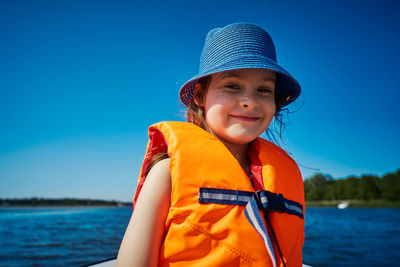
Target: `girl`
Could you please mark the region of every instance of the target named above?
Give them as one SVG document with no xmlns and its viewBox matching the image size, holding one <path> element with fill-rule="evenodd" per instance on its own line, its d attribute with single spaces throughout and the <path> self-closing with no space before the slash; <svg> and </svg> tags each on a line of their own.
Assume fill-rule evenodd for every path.
<svg viewBox="0 0 400 267">
<path fill-rule="evenodd" d="M 258 26 L 246 23 L 236 23 L 211 30 L 207 35 L 200 62 L 200 73 L 184 84 L 180 91 L 180 98 L 187 107 L 187 122 L 162 122 L 149 127 L 149 141 L 134 200 L 134 210 L 121 245 L 116 266 L 301 266 L 304 235 L 304 198 L 302 178 L 295 162 L 278 146 L 259 137 L 269 126 L 274 117 L 280 122 L 280 110 L 300 95 L 300 87 L 297 81 L 276 62 L 275 47 L 268 33 Z"/>
</svg>

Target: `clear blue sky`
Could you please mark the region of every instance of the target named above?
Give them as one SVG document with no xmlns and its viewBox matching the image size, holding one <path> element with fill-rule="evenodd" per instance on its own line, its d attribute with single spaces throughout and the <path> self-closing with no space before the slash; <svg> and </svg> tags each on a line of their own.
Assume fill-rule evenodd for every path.
<svg viewBox="0 0 400 267">
<path fill-rule="evenodd" d="M 302 97 L 289 108 L 297 111 L 290 115 L 290 121 L 284 136 L 285 147 L 301 166 L 304 178 L 311 176 L 318 170 L 337 178 L 366 174 L 382 175 L 400 168 L 399 78 L 400 46 L 400 6 L 397 1 L 143 1 L 15 1 L 7 0 L 0 3 L 0 197 L 71 197 L 113 199 L 127 201 L 132 199 L 147 140 L 147 127 L 153 123 L 165 120 L 183 120 L 183 110 L 178 101 L 178 90 L 186 80 L 197 74 L 200 54 L 206 33 L 212 28 L 235 22 L 253 22 L 263 27 L 271 34 L 277 48 L 278 62 L 297 78 L 303 88 Z"/>
</svg>

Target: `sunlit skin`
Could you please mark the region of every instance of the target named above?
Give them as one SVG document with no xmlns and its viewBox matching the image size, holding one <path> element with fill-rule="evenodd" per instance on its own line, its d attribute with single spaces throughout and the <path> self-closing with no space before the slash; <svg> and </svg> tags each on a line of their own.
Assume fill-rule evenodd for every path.
<svg viewBox="0 0 400 267">
<path fill-rule="evenodd" d="M 247 145 L 267 130 L 275 114 L 276 109 L 274 97 L 276 78 L 275 72 L 263 69 L 241 69 L 239 70 L 227 71 L 219 73 L 213 75 L 210 83 L 203 103 L 198 103 L 204 108 L 206 121 L 207 125 L 215 136 L 232 152 L 243 165 L 247 156 Z"/>
</svg>

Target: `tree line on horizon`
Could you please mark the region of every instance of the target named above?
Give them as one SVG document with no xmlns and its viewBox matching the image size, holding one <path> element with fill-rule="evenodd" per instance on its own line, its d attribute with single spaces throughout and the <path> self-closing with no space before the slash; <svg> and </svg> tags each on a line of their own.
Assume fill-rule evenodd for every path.
<svg viewBox="0 0 400 267">
<path fill-rule="evenodd" d="M 386 174 L 381 177 L 373 175 L 362 175 L 360 178 L 353 176 L 348 177 L 344 179 L 333 179 L 330 175 L 322 174 L 316 174 L 304 181 L 305 200 L 310 201 L 333 200 L 362 200 L 366 201 L 373 200 L 400 201 L 400 169 L 395 172 Z"/>
</svg>

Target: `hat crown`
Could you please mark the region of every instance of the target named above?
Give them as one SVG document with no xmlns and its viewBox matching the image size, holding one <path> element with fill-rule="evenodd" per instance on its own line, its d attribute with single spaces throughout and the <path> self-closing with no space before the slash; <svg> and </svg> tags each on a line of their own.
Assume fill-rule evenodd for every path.
<svg viewBox="0 0 400 267">
<path fill-rule="evenodd" d="M 276 53 L 274 44 L 269 34 L 259 26 L 253 24 L 243 23 L 235 23 L 222 28 L 216 28 L 211 30 L 207 35 L 205 43 L 200 60 L 200 72 L 206 72 L 224 64 L 224 63 L 233 59 L 245 56 L 266 57 L 275 62 L 276 62 Z"/>
</svg>

